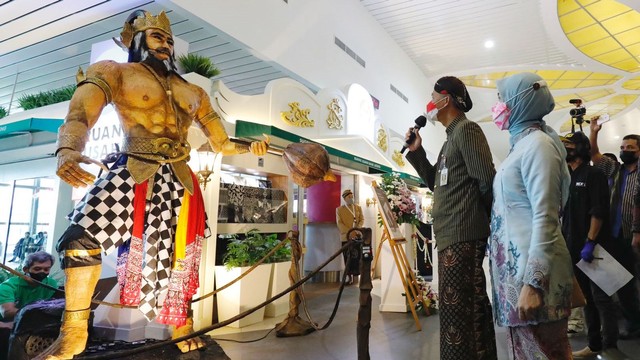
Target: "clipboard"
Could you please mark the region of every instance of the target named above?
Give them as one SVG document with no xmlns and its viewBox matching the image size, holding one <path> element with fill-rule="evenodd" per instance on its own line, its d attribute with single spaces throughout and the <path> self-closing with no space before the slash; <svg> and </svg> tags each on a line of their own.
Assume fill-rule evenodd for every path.
<svg viewBox="0 0 640 360">
<path fill-rule="evenodd" d="M 635 277 L 628 271 L 608 252 L 597 243 L 593 253 L 594 259 L 590 264 L 582 259 L 575 265 L 584 273 L 599 287 L 610 297 Z"/>
</svg>

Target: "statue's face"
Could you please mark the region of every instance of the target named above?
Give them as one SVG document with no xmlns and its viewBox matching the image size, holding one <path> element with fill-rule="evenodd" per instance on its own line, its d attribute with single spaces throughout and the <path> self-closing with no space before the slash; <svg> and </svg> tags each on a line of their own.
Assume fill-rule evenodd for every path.
<svg viewBox="0 0 640 360">
<path fill-rule="evenodd" d="M 149 53 L 158 60 L 162 61 L 166 61 L 170 60 L 173 54 L 174 48 L 174 42 L 171 36 L 167 34 L 161 30 L 152 28 L 145 30 L 145 38 Z"/>
</svg>

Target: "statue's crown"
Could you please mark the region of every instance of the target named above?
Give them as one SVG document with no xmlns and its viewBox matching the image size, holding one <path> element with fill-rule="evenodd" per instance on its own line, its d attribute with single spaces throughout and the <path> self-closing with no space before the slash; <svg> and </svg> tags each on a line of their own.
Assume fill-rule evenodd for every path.
<svg viewBox="0 0 640 360">
<path fill-rule="evenodd" d="M 173 36 L 171 30 L 170 21 L 163 10 L 159 15 L 155 16 L 145 10 L 144 17 L 139 17 L 134 20 L 132 24 L 126 22 L 121 33 L 121 42 L 128 48 L 130 47 L 134 35 L 139 32 L 152 28 L 160 29 L 171 36 Z"/>
</svg>

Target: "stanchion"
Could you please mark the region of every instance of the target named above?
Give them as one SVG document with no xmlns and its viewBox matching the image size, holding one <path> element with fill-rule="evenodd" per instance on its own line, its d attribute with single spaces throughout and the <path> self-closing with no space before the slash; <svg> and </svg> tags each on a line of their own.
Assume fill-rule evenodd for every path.
<svg viewBox="0 0 640 360">
<path fill-rule="evenodd" d="M 371 277 L 371 263 L 373 258 L 372 249 L 372 232 L 370 228 L 362 228 L 358 229 L 352 229 L 348 234 L 348 238 L 350 233 L 355 230 L 357 235 L 354 246 L 362 246 L 360 265 L 359 263 L 361 276 L 359 286 L 360 291 L 359 300 L 359 305 L 357 324 L 357 346 L 358 360 L 370 360 L 369 349 L 369 332 L 371 320 L 372 302 L 371 291 L 373 287 Z"/>
<path fill-rule="evenodd" d="M 275 326 L 277 337 L 289 337 L 306 335 L 316 330 L 312 324 L 298 316 L 299 312 L 298 308 L 301 301 L 301 297 L 299 293 L 302 287 L 298 287 L 289 293 L 289 311 L 287 317 L 280 323 Z M 288 234 L 290 240 L 292 253 L 291 264 L 288 276 L 292 285 L 299 281 L 299 264 L 302 253 L 301 245 L 298 240 L 299 232 L 291 229 Z"/>
</svg>

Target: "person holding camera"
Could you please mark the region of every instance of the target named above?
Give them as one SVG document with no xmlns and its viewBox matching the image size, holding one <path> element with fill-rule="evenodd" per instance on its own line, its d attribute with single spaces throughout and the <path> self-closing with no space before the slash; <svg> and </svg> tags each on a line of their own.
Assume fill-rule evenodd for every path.
<svg viewBox="0 0 640 360">
<path fill-rule="evenodd" d="M 495 171 L 490 150 L 485 135 L 476 123 L 467 119 L 465 113 L 472 109 L 472 101 L 463 82 L 455 77 L 446 75 L 435 83 L 432 99 L 427 106 L 428 116 L 446 126 L 446 140 L 434 165 L 430 163 L 422 146 L 422 140 L 415 126 L 407 132 L 405 139 L 409 152 L 406 157 L 422 179 L 434 191 L 433 226 L 438 252 L 439 264 L 438 269 L 440 296 L 440 359 L 488 359 L 497 359 L 497 353 L 491 307 L 486 291 L 486 280 L 482 266 L 489 234 L 489 219 L 492 200 L 492 183 Z"/>
<path fill-rule="evenodd" d="M 611 233 L 612 237 L 611 246 L 612 255 L 619 261 L 622 266 L 634 275 L 634 279 L 620 289 L 617 294 L 626 323 L 626 328 L 620 331 L 620 339 L 627 339 L 640 336 L 640 303 L 636 286 L 638 275 L 636 271 L 638 261 L 632 248 L 633 228 L 634 195 L 638 189 L 639 174 L 638 169 L 638 160 L 640 156 L 640 136 L 636 134 L 629 134 L 623 137 L 620 147 L 620 156 L 621 164 L 601 154 L 598 145 L 598 134 L 603 126 L 598 124 L 599 115 L 590 120 L 590 131 L 591 159 L 595 167 L 603 171 L 607 177 L 613 177 L 610 198 L 610 218 L 612 226 Z M 636 231 L 640 232 L 640 227 L 637 227 Z"/>
</svg>

